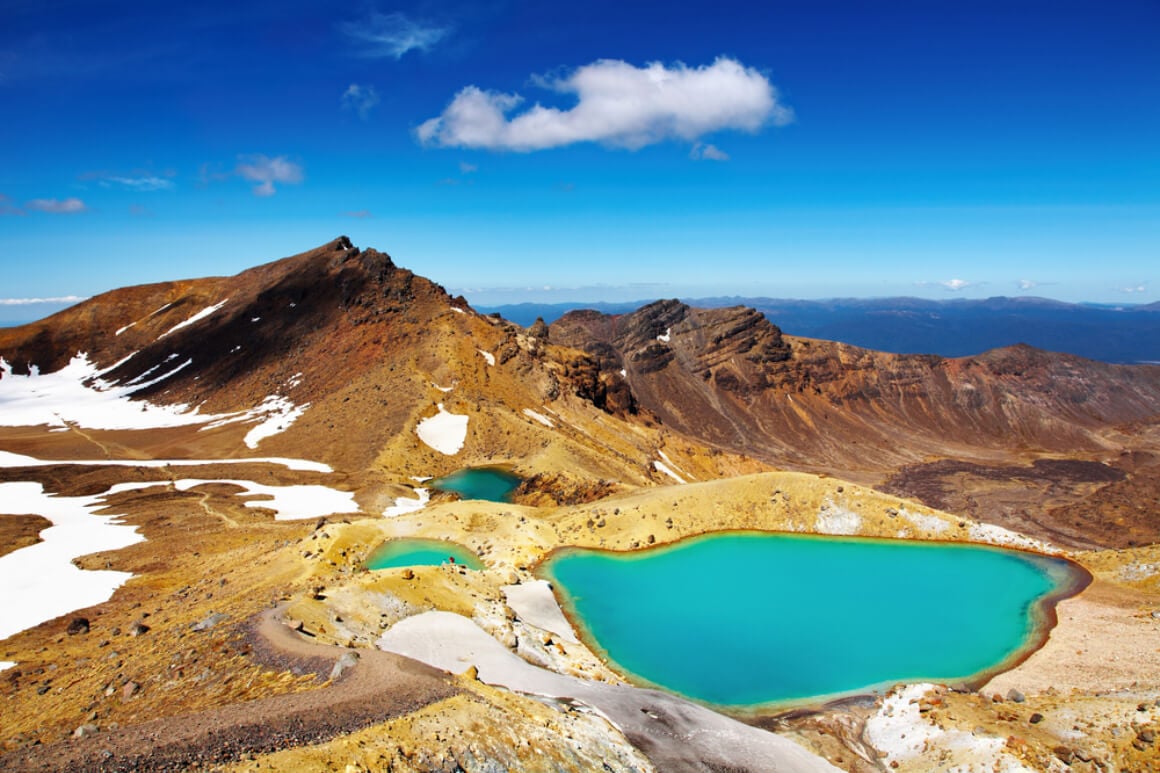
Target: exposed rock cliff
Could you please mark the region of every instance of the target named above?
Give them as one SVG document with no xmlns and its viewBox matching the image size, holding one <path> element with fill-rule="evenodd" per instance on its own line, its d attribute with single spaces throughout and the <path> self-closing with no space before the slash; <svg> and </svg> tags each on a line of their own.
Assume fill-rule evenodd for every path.
<svg viewBox="0 0 1160 773">
<path fill-rule="evenodd" d="M 749 308 L 693 309 L 676 301 L 660 301 L 627 315 L 609 316 L 590 311 L 570 312 L 551 326 L 551 340 L 590 351 L 605 372 L 622 370 L 636 401 L 670 427 L 723 448 L 758 456 L 770 462 L 808 469 L 880 471 L 953 449 L 969 453 L 1018 447 L 1046 451 L 1110 449 L 1107 433 L 1115 424 L 1148 419 L 1160 413 L 1160 368 L 1115 366 L 1018 346 L 963 359 L 884 354 L 837 343 L 787 337 L 759 313 Z"/>
</svg>

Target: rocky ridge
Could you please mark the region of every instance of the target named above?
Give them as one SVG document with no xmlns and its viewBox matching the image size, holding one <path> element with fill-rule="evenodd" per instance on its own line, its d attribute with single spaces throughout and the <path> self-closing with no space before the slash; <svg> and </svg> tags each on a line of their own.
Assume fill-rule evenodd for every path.
<svg viewBox="0 0 1160 773">
<path fill-rule="evenodd" d="M 1093 492 L 1123 477 L 1117 472 L 1135 452 L 1150 460 L 1156 448 L 1155 428 L 1160 425 L 1160 367 L 1114 365 L 1017 346 L 965 358 L 885 354 L 839 343 L 788 337 L 758 312 L 745 308 L 693 309 L 677 301 L 659 301 L 627 315 L 607 315 L 591 311 L 569 312 L 550 326 L 551 341 L 585 350 L 599 361 L 602 374 L 621 373 L 640 409 L 658 417 L 663 426 L 720 449 L 755 457 L 778 467 L 823 473 L 886 486 L 891 491 L 942 506 L 935 489 L 953 485 L 960 506 L 980 517 L 1077 546 L 1114 545 L 1119 537 L 1098 518 L 1063 525 L 1056 523 L 1072 508 L 1088 506 Z M 1021 467 L 1042 461 L 1037 477 L 1050 484 L 1057 515 L 1049 519 L 1008 502 L 992 489 L 1018 485 Z M 1066 467 L 1050 467 L 1051 459 L 1078 459 L 1108 469 L 1108 476 L 1073 476 Z M 1128 474 L 1135 488 L 1151 489 L 1160 478 L 1160 465 L 1136 463 Z M 969 486 L 955 485 L 948 459 L 990 470 Z M 1140 532 L 1148 532 L 1148 515 L 1120 510 L 1107 518 Z"/>
</svg>

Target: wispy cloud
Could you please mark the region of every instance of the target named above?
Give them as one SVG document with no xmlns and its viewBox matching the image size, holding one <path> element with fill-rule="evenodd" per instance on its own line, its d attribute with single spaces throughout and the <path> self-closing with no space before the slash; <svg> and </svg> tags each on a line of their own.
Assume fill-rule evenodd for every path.
<svg viewBox="0 0 1160 773">
<path fill-rule="evenodd" d="M 980 282 L 967 280 L 959 278 L 952 278 L 952 279 L 937 281 L 920 281 L 915 283 L 916 286 L 925 287 L 941 287 L 947 291 L 956 292 L 972 287 L 984 286 L 988 282 Z"/>
<path fill-rule="evenodd" d="M 92 180 L 102 187 L 109 188 L 121 188 L 139 192 L 147 192 L 174 189 L 175 184 L 172 178 L 177 174 L 170 170 L 159 174 L 148 170 L 136 170 L 127 174 L 122 174 L 106 171 L 89 172 L 81 175 L 80 179 L 85 181 Z"/>
<path fill-rule="evenodd" d="M 81 199 L 73 197 L 62 199 L 34 199 L 26 202 L 26 209 L 52 214 L 75 214 L 85 212 L 88 208 Z"/>
<path fill-rule="evenodd" d="M 344 109 L 355 111 L 361 119 L 366 120 L 371 110 L 380 103 L 380 98 L 373 86 L 351 83 L 342 96 L 341 102 Z"/>
<path fill-rule="evenodd" d="M 461 161 L 459 164 L 460 173 L 465 174 L 470 174 L 478 171 L 478 166 L 474 164 L 466 162 Z"/>
<path fill-rule="evenodd" d="M 365 209 L 361 209 L 363 210 L 347 211 L 342 213 L 343 216 L 359 219 L 367 219 L 373 217 L 372 213 Z"/>
<path fill-rule="evenodd" d="M 400 12 L 385 14 L 373 12 L 363 20 L 339 23 L 338 29 L 358 46 L 357 55 L 369 58 L 389 58 L 400 59 L 409 51 L 426 51 L 449 34 L 450 28 L 411 18 Z"/>
<path fill-rule="evenodd" d="M 1145 293 L 1148 289 L 1146 283 L 1140 283 L 1138 284 L 1130 285 L 1118 288 L 1117 287 L 1118 292 L 1129 294 Z"/>
<path fill-rule="evenodd" d="M 276 194 L 275 184 L 300 184 L 304 178 L 303 170 L 300 164 L 290 161 L 284 155 L 272 158 L 260 154 L 239 157 L 239 162 L 235 169 L 235 173 L 245 179 L 256 184 L 253 188 L 254 195 L 266 197 Z"/>
<path fill-rule="evenodd" d="M 566 110 L 537 104 L 513 117 L 507 115 L 525 100 L 521 95 L 487 91 L 471 84 L 460 91 L 441 115 L 420 124 L 415 135 L 425 145 L 523 151 L 543 150 L 583 142 L 596 142 L 611 146 L 636 149 L 669 139 L 692 141 L 708 133 L 725 129 L 756 131 L 768 123 L 783 125 L 793 121 L 793 111 L 779 102 L 776 89 L 762 73 L 731 58 L 721 57 L 710 65 L 691 68 L 679 62 L 671 66 L 656 62 L 640 68 L 619 60 L 600 60 L 584 66 L 564 77 L 537 79 L 538 84 L 577 98 L 577 104 Z"/>
<path fill-rule="evenodd" d="M 86 297 L 70 295 L 66 296 L 41 298 L 0 298 L 0 306 L 18 306 L 40 304 L 57 304 L 66 303 L 71 304 L 86 300 Z"/>
<path fill-rule="evenodd" d="M 112 182 L 119 186 L 133 190 L 142 190 L 142 192 L 147 192 L 147 190 L 168 190 L 174 188 L 173 180 L 168 180 L 154 176 L 145 176 L 145 178 L 109 178 L 108 182 Z"/>
<path fill-rule="evenodd" d="M 723 162 L 729 160 L 729 155 L 712 144 L 708 144 L 696 142 L 690 152 L 690 158 L 694 160 L 706 160 Z"/>
</svg>

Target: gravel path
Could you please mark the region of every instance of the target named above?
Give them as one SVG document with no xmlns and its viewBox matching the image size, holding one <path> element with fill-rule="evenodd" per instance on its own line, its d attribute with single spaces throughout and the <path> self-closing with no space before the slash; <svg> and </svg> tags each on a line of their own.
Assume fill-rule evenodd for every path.
<svg viewBox="0 0 1160 773">
<path fill-rule="evenodd" d="M 256 754 L 321 742 L 419 709 L 459 692 L 445 673 L 403 657 L 375 650 L 350 650 L 310 643 L 291 631 L 278 620 L 279 610 L 269 610 L 253 619 L 248 634 L 256 660 L 269 667 L 301 674 L 315 673 L 324 681 L 340 659 L 357 653 L 358 660 L 328 686 L 295 694 L 282 695 L 181 716 L 169 717 L 87 737 L 16 751 L 0 757 L 0 771 L 174 771 L 204 768 L 241 759 L 243 755 Z"/>
</svg>

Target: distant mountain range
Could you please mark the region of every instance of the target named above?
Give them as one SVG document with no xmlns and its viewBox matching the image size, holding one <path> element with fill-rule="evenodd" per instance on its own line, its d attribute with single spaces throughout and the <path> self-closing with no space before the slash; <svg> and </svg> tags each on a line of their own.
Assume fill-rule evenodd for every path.
<svg viewBox="0 0 1160 773">
<path fill-rule="evenodd" d="M 1023 343 L 1039 348 L 1112 363 L 1160 362 L 1160 303 L 1121 306 L 1067 303 L 1036 297 L 999 297 L 979 300 L 959 299 L 944 301 L 910 298 L 803 300 L 733 297 L 683 299 L 687 305 L 702 308 L 744 306 L 757 309 L 787 334 L 842 342 L 880 351 L 903 354 L 936 354 L 949 357 L 969 356 L 992 349 Z M 573 309 L 594 309 L 607 314 L 629 313 L 643 305 L 644 301 L 620 303 L 523 304 L 477 308 L 484 313 L 500 313 L 505 319 L 527 326 L 540 316 L 549 324 Z"/>
</svg>

